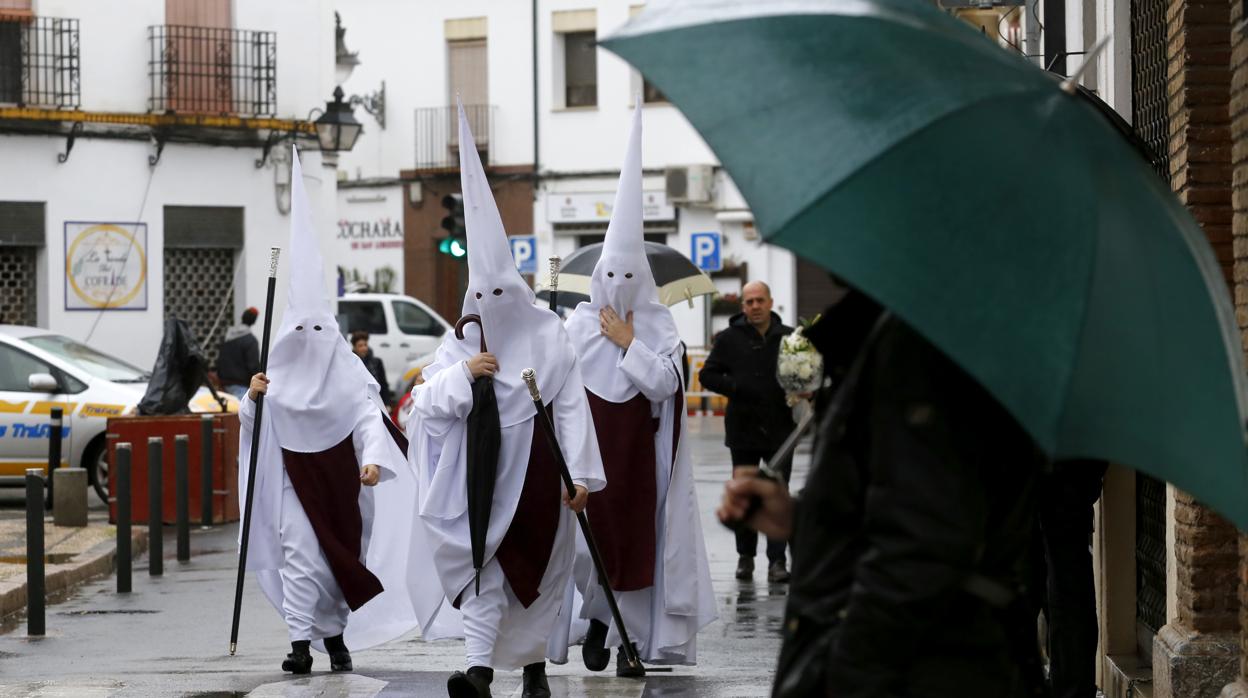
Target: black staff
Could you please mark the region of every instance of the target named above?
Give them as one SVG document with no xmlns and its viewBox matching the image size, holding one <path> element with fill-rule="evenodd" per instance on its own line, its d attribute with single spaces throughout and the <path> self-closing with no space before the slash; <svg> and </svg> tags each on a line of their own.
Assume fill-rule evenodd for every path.
<svg viewBox="0 0 1248 698">
<path fill-rule="evenodd" d="M 590 553 L 597 574 L 598 580 L 605 594 L 613 618 L 620 635 L 626 660 L 632 669 L 639 672 L 671 671 L 670 667 L 652 668 L 644 667 L 628 635 L 607 575 L 586 514 L 582 511 L 576 514 L 580 528 Z M 575 486 L 561 449 L 553 423 L 545 407 L 537 385 L 535 371 L 531 368 L 525 368 L 522 373 L 522 380 L 526 383 L 538 415 L 537 420 L 541 425 L 559 468 L 569 498 L 576 498 Z"/>
<path fill-rule="evenodd" d="M 235 654 L 239 628 L 243 588 L 246 565 L 260 435 L 264 401 L 264 393 L 256 396 L 256 404 L 249 461 L 248 476 L 234 604 L 229 650 L 231 656 Z M 260 373 L 267 372 L 267 364 L 278 261 L 281 248 L 273 247 L 271 253 L 267 290 L 262 343 L 260 357 Z"/>
</svg>

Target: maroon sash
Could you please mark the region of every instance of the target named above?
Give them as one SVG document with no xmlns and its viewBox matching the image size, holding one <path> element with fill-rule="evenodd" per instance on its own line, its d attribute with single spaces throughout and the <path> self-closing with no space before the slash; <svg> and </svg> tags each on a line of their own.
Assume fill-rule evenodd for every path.
<svg viewBox="0 0 1248 698">
<path fill-rule="evenodd" d="M 360 483 L 360 466 L 355 454 L 352 435 L 348 435 L 343 441 L 328 450 L 316 453 L 304 453 L 282 450 L 284 464 L 289 478 L 317 538 L 325 557 L 350 609 L 355 611 L 384 590 L 382 584 L 360 560 L 362 549 L 362 523 L 359 505 Z M 383 412 L 381 417 L 392 440 L 406 454 L 407 440 Z"/>
<path fill-rule="evenodd" d="M 531 446 L 523 487 L 514 517 L 495 555 L 513 592 L 524 607 L 529 607 L 539 596 L 538 588 L 550 559 L 559 521 L 563 486 L 558 466 L 541 426 L 534 422 Z M 553 409 L 548 405 L 548 411 L 554 419 Z"/>
<path fill-rule="evenodd" d="M 651 402 L 641 392 L 623 404 L 610 402 L 586 390 L 595 426 L 608 487 L 592 496 L 587 513 L 612 590 L 623 591 L 643 590 L 653 585 L 656 549 L 656 508 L 657 502 L 655 433 L 657 425 L 651 414 Z"/>
<path fill-rule="evenodd" d="M 350 609 L 354 611 L 383 591 L 382 583 L 361 562 L 362 521 L 359 505 L 360 471 L 353 444 L 352 435 L 348 435 L 342 442 L 322 452 L 304 453 L 282 450 L 287 474 L 316 536 L 324 555 Z"/>
</svg>

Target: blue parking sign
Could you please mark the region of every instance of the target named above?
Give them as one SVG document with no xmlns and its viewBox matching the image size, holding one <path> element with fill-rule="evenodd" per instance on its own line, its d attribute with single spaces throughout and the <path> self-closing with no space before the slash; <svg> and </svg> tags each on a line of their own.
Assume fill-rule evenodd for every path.
<svg viewBox="0 0 1248 698">
<path fill-rule="evenodd" d="M 510 236 L 509 241 L 512 255 L 518 270 L 522 274 L 537 274 L 537 264 L 535 236 Z"/>
<path fill-rule="evenodd" d="M 691 259 L 698 268 L 706 272 L 714 272 L 722 270 L 721 237 L 720 232 L 701 232 L 691 234 Z"/>
</svg>

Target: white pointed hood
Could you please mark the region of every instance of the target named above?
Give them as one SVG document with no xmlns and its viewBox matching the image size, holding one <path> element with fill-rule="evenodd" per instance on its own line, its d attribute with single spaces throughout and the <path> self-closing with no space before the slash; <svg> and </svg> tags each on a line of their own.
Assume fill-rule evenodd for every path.
<svg viewBox="0 0 1248 698">
<path fill-rule="evenodd" d="M 548 309 L 535 306 L 535 295 L 516 269 L 502 222 L 461 104 L 459 110 L 459 131 L 461 182 L 468 250 L 469 283 L 462 307 L 463 315 L 479 315 L 484 329 L 487 348 L 499 360 L 499 371 L 493 378 L 500 415 L 500 425 L 504 428 L 535 417 L 534 405 L 520 376 L 523 369 L 531 367 L 536 370 L 540 390 L 548 402 L 558 392 L 571 369 L 575 357 L 559 317 Z M 435 361 L 443 367 L 471 357 L 480 351 L 481 328 L 472 323 L 464 328 L 465 340 L 457 340 L 453 332 L 446 334 Z"/>
<path fill-rule="evenodd" d="M 601 255 L 592 273 L 590 300 L 579 304 L 568 320 L 567 329 L 581 361 L 582 374 L 587 388 L 596 395 L 611 402 L 625 402 L 639 391 L 618 366 L 625 352 L 600 333 L 599 311 L 611 306 L 622 319 L 632 311 L 635 337 L 660 356 L 668 354 L 678 348 L 680 337 L 670 310 L 659 302 L 657 289 L 644 249 L 641 159 L 641 109 L 639 100 L 633 116 L 629 138 L 614 205 Z"/>
<path fill-rule="evenodd" d="M 325 285 L 324 266 L 305 188 L 297 149 L 292 148 L 291 204 L 291 234 L 288 248 L 289 274 L 286 308 L 269 356 L 267 373 L 272 383 L 265 402 L 271 414 L 281 448 L 299 452 L 319 452 L 335 446 L 350 435 L 361 412 L 361 401 L 368 401 L 369 390 L 377 390 L 377 384 L 341 334 Z"/>
</svg>

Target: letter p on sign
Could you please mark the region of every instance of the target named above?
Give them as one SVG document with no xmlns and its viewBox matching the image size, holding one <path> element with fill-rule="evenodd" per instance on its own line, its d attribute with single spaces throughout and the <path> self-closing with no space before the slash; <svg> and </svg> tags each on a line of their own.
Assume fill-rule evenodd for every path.
<svg viewBox="0 0 1248 698">
<path fill-rule="evenodd" d="M 691 258 L 696 266 L 704 272 L 713 272 L 722 270 L 721 236 L 719 232 L 692 233 L 691 240 Z"/>
</svg>

